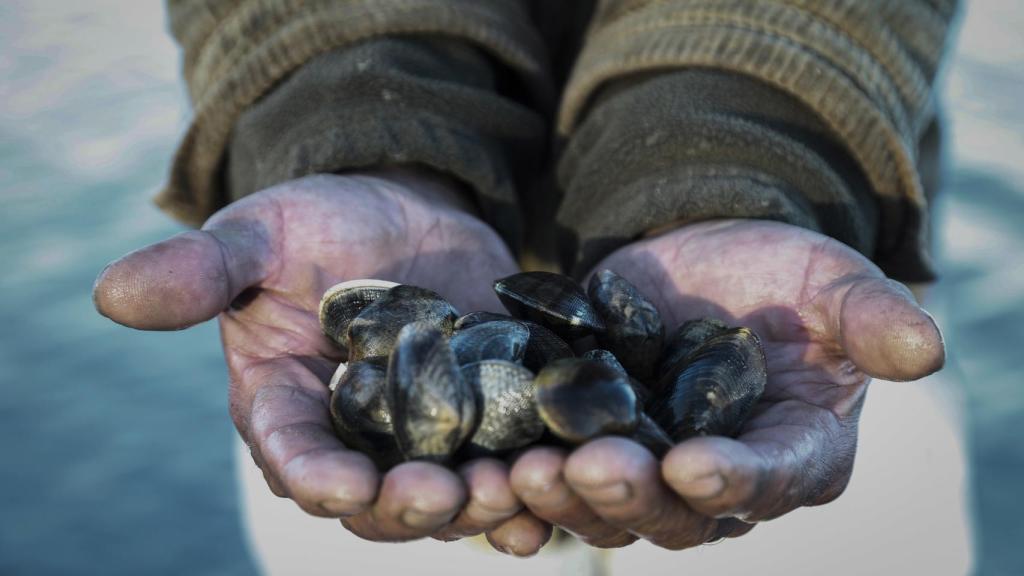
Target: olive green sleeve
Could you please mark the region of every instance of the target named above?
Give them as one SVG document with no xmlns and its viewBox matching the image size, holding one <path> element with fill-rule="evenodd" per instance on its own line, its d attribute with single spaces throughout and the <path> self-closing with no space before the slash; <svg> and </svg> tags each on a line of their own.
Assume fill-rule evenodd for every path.
<svg viewBox="0 0 1024 576">
<path fill-rule="evenodd" d="M 540 110 L 551 97 L 543 43 L 534 31 L 527 9 L 514 0 L 357 0 L 335 1 L 265 0 L 170 0 L 171 30 L 185 50 L 184 69 L 195 116 L 175 158 L 169 183 L 156 200 L 163 208 L 186 222 L 197 224 L 229 201 L 285 180 L 319 172 L 339 172 L 389 164 L 417 164 L 457 178 L 473 194 L 484 217 L 515 247 L 520 238 L 518 189 L 529 175 L 539 170 L 547 136 Z"/>
<path fill-rule="evenodd" d="M 565 234 L 563 261 L 582 274 L 613 249 L 652 231 L 699 220 L 730 217 L 773 219 L 820 231 L 862 251 L 897 279 L 920 281 L 934 277 L 928 252 L 927 206 L 937 131 L 933 82 L 956 6 L 953 0 L 764 0 L 760 1 L 614 0 L 600 2 L 562 99 L 556 128 L 565 145 L 558 166 L 558 181 L 565 194 L 557 218 Z"/>
</svg>

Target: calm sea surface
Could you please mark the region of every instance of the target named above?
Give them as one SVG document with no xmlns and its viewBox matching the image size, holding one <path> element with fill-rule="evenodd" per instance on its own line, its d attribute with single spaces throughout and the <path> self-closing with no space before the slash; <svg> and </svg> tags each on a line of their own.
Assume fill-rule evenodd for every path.
<svg viewBox="0 0 1024 576">
<path fill-rule="evenodd" d="M 94 314 L 90 297 L 91 282 L 104 264 L 123 253 L 181 230 L 148 202 L 165 175 L 174 144 L 186 126 L 187 108 L 178 77 L 178 55 L 165 30 L 164 15 L 151 1 L 6 1 L 0 9 L 0 373 L 0 574 L 255 574 L 242 534 L 230 450 L 233 432 L 226 409 L 226 376 L 213 323 L 182 333 L 139 333 L 116 326 Z M 1021 486 L 1024 482 L 1024 353 L 1024 150 L 1024 39 L 1024 9 L 1018 1 L 973 1 L 961 32 L 958 52 L 945 74 L 945 102 L 951 121 L 949 184 L 937 207 L 936 233 L 944 278 L 928 296 L 952 346 L 950 369 L 961 381 L 973 479 L 978 573 L 1024 575 Z"/>
</svg>

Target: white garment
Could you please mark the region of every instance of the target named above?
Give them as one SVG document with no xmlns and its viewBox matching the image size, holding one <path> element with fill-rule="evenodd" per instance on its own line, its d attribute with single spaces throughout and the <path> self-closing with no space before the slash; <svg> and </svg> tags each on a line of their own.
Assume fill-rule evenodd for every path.
<svg viewBox="0 0 1024 576">
<path fill-rule="evenodd" d="M 854 473 L 847 491 L 833 504 L 800 510 L 760 526 L 743 537 L 680 552 L 664 551 L 643 542 L 604 554 L 578 544 L 544 552 L 531 559 L 520 560 L 484 550 L 475 543 L 426 540 L 398 545 L 366 542 L 348 533 L 336 520 L 309 517 L 290 501 L 273 496 L 240 441 L 238 445 L 239 472 L 242 484 L 246 525 L 256 558 L 268 575 L 411 574 L 498 576 L 527 573 L 531 576 L 562 574 L 600 574 L 603 566 L 614 575 L 700 574 L 758 576 L 843 575 L 963 575 L 969 571 L 970 556 L 966 506 L 965 460 L 959 423 L 940 397 L 950 389 L 941 375 L 914 383 L 872 382 L 861 419 L 860 443 Z"/>
</svg>

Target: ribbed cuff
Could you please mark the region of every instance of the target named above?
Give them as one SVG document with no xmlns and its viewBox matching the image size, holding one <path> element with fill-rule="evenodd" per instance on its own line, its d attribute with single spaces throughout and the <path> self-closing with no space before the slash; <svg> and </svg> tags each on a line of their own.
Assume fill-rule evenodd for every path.
<svg viewBox="0 0 1024 576">
<path fill-rule="evenodd" d="M 613 0 L 602 4 L 564 94 L 557 124 L 560 136 L 573 138 L 602 90 L 634 75 L 677 69 L 711 69 L 755 79 L 797 100 L 830 131 L 858 166 L 878 200 L 880 226 L 871 256 L 878 262 L 900 262 L 914 277 L 931 276 L 926 225 L 926 196 L 918 169 L 917 144 L 934 117 L 930 82 L 938 64 L 956 2 L 941 0 L 768 0 L 756 3 L 738 0 L 689 1 Z"/>
<path fill-rule="evenodd" d="M 462 0 L 254 0 L 231 2 L 208 0 L 204 2 L 170 2 L 172 30 L 185 47 L 185 73 L 194 107 L 194 119 L 176 154 L 167 187 L 157 196 L 157 204 L 176 217 L 191 224 L 199 224 L 229 199 L 223 185 L 222 169 L 225 149 L 239 115 L 281 81 L 317 55 L 372 38 L 401 35 L 433 35 L 460 40 L 484 50 L 543 98 L 546 87 L 546 66 L 542 43 L 529 24 L 528 16 L 517 2 Z"/>
</svg>

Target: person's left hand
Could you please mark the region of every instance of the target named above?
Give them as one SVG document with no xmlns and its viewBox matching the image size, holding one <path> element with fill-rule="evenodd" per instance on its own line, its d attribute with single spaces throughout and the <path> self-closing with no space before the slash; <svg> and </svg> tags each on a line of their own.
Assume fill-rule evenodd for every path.
<svg viewBox="0 0 1024 576">
<path fill-rule="evenodd" d="M 937 371 L 944 362 L 944 348 L 938 328 L 905 287 L 886 278 L 871 262 L 845 245 L 808 230 L 773 222 L 736 220 L 694 224 L 623 247 L 595 268 L 610 268 L 634 283 L 659 308 L 669 332 L 687 319 L 708 316 L 752 328 L 762 337 L 769 365 L 766 391 L 738 438 L 706 437 L 689 439 L 675 446 L 661 462 L 637 443 L 617 437 L 597 438 L 572 452 L 550 447 L 530 449 L 515 462 L 511 474 L 512 488 L 533 513 L 599 547 L 624 546 L 641 537 L 668 549 L 680 549 L 748 532 L 756 522 L 777 517 L 800 507 L 827 503 L 841 495 L 850 477 L 856 448 L 858 418 L 871 375 L 890 380 L 914 380 Z"/>
</svg>

